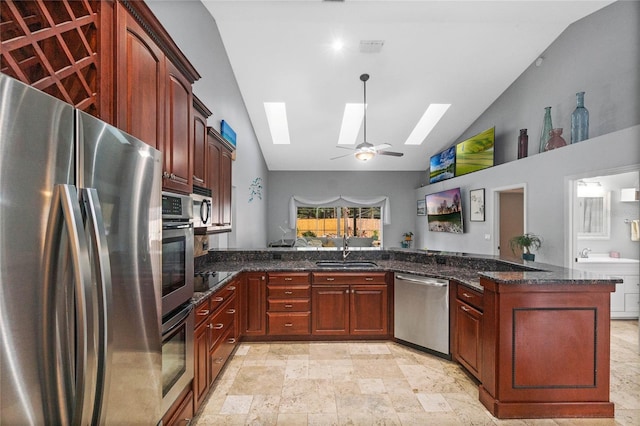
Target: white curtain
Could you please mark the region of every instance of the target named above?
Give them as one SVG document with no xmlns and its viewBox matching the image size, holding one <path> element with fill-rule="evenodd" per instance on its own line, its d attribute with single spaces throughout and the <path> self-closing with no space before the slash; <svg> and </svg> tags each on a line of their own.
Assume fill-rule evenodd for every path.
<svg viewBox="0 0 640 426">
<path fill-rule="evenodd" d="M 388 197 L 384 196 L 372 197 L 355 197 L 342 195 L 324 199 L 312 199 L 294 195 L 290 198 L 289 209 L 289 226 L 293 229 L 297 229 L 297 207 L 331 207 L 335 206 L 346 207 L 371 207 L 380 206 L 382 214 L 383 224 L 388 225 L 391 223 L 390 218 L 390 205 Z"/>
</svg>

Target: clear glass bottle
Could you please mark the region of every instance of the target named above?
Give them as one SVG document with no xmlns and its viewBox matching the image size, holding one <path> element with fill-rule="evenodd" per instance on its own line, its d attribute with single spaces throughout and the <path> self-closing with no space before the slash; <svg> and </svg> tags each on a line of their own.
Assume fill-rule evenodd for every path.
<svg viewBox="0 0 640 426">
<path fill-rule="evenodd" d="M 585 92 L 578 92 L 576 95 L 576 108 L 571 116 L 571 143 L 576 143 L 585 140 L 589 138 L 588 130 L 589 124 L 589 112 L 584 106 L 584 96 Z"/>
<path fill-rule="evenodd" d="M 543 152 L 546 151 L 546 146 L 548 141 L 550 137 L 550 133 L 552 129 L 551 112 L 551 107 L 545 107 L 545 113 L 543 121 L 543 125 L 541 133 L 540 138 L 539 152 Z"/>
<path fill-rule="evenodd" d="M 528 153 L 528 138 L 527 129 L 520 129 L 520 134 L 518 140 L 518 159 L 524 158 L 527 157 Z"/>
<path fill-rule="evenodd" d="M 552 129 L 550 133 L 551 135 L 545 147 L 545 151 L 546 151 L 562 147 L 568 145 L 562 136 L 561 136 L 563 132 L 563 128 L 556 128 Z"/>
</svg>

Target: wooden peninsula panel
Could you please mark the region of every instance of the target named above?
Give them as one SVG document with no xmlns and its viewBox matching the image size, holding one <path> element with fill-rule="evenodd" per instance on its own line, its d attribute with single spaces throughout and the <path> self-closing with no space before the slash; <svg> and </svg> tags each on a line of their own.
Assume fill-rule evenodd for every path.
<svg viewBox="0 0 640 426">
<path fill-rule="evenodd" d="M 615 284 L 605 282 L 588 284 L 546 283 L 502 283 L 481 277 L 480 283 L 484 288 L 484 310 L 480 401 L 496 418 L 614 417 L 614 405 L 609 400 L 610 382 L 610 293 L 615 290 Z"/>
</svg>

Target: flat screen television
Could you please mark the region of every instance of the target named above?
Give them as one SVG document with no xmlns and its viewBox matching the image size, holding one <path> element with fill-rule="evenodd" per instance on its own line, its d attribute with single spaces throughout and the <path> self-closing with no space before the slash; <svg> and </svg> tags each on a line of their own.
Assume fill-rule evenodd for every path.
<svg viewBox="0 0 640 426">
<path fill-rule="evenodd" d="M 463 234 L 463 218 L 461 197 L 460 188 L 455 188 L 448 190 L 426 195 L 427 217 L 429 231 L 440 232 L 446 232 Z"/>
<path fill-rule="evenodd" d="M 494 162 L 495 126 L 456 144 L 455 147 L 456 152 L 455 155 L 455 176 L 460 176 L 487 168 L 492 167 Z"/>
<path fill-rule="evenodd" d="M 455 177 L 455 159 L 456 151 L 455 146 L 453 146 L 431 157 L 430 162 L 430 178 L 429 182 L 432 183 L 438 182 L 447 179 Z"/>
</svg>

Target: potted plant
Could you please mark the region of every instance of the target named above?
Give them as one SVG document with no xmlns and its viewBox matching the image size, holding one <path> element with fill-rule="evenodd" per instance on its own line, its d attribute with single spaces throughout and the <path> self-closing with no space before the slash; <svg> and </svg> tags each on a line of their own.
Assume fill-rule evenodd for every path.
<svg viewBox="0 0 640 426">
<path fill-rule="evenodd" d="M 536 235 L 532 233 L 525 233 L 525 234 L 512 237 L 510 240 L 510 246 L 514 255 L 516 252 L 516 247 L 522 251 L 522 258 L 525 260 L 535 261 L 535 254 L 531 253 L 531 251 L 540 248 L 542 243 L 542 239 Z"/>
<path fill-rule="evenodd" d="M 412 240 L 413 232 L 406 232 L 403 234 L 404 236 L 405 241 L 410 241 Z"/>
</svg>

